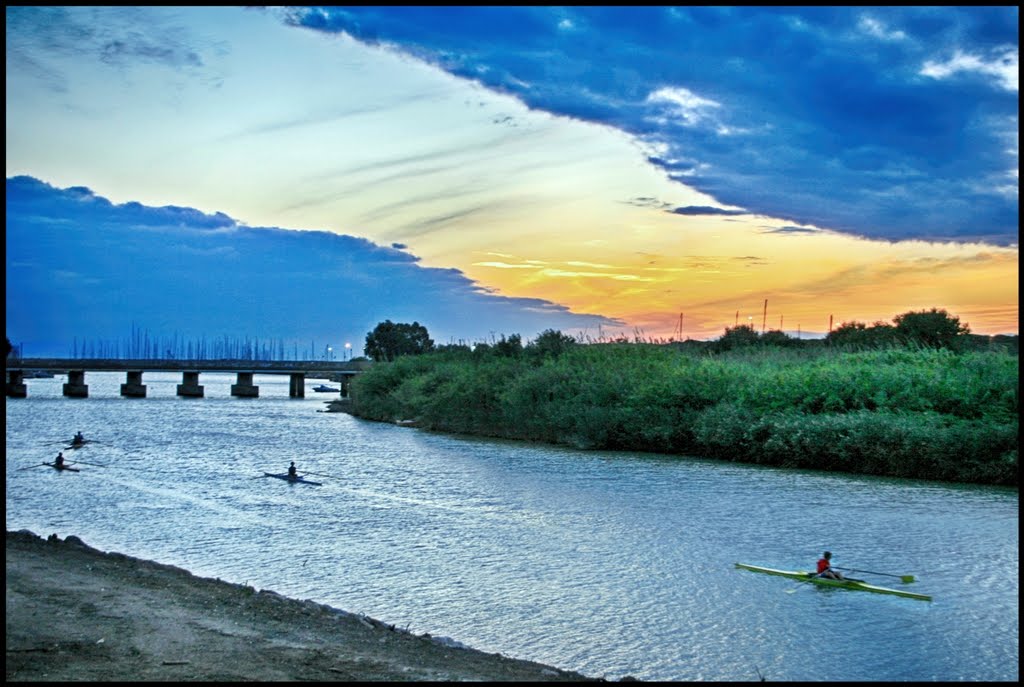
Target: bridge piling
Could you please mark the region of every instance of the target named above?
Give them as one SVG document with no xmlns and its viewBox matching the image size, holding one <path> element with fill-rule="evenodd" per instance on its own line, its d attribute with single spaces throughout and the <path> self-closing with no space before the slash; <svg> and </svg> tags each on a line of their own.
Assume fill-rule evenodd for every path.
<svg viewBox="0 0 1024 687">
<path fill-rule="evenodd" d="M 6 396 L 13 398 L 27 398 L 27 386 L 23 380 L 23 370 L 7 370 L 6 392 Z"/>
<path fill-rule="evenodd" d="M 300 372 L 298 373 L 290 373 L 289 397 L 293 398 L 304 398 L 305 394 L 305 373 Z"/>
<path fill-rule="evenodd" d="M 126 372 L 126 382 L 120 386 L 120 392 L 122 396 L 127 397 L 144 398 L 146 395 L 146 385 L 142 384 L 142 377 L 143 371 L 139 370 L 130 370 Z"/>
<path fill-rule="evenodd" d="M 182 384 L 177 385 L 177 395 L 185 397 L 196 397 L 200 398 L 204 396 L 204 387 L 199 384 L 199 371 L 183 371 L 183 380 Z"/>
<path fill-rule="evenodd" d="M 247 397 L 256 398 L 259 394 L 259 387 L 253 384 L 254 372 L 237 372 L 237 384 L 231 385 L 230 392 L 232 396 L 241 397 Z"/>
<path fill-rule="evenodd" d="M 85 384 L 85 369 L 79 370 L 68 370 L 68 382 L 63 384 L 63 395 L 72 398 L 88 398 L 88 385 Z"/>
</svg>

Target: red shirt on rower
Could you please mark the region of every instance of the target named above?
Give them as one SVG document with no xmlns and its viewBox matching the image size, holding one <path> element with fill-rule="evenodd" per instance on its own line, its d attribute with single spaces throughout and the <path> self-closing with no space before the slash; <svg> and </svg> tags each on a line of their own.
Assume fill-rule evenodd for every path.
<svg viewBox="0 0 1024 687">
<path fill-rule="evenodd" d="M 832 555 L 830 551 L 825 551 L 822 558 L 817 561 L 817 576 L 822 577 L 826 577 L 834 579 L 843 579 L 843 576 L 839 573 L 831 569 L 830 560 Z"/>
</svg>

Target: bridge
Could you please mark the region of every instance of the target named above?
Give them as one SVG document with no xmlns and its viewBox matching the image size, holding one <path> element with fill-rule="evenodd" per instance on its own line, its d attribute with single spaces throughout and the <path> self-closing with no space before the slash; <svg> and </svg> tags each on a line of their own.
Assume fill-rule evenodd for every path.
<svg viewBox="0 0 1024 687">
<path fill-rule="evenodd" d="M 289 397 L 302 398 L 305 394 L 305 380 L 307 376 L 323 377 L 341 382 L 341 394 L 347 396 L 352 378 L 373 364 L 366 361 L 283 361 L 150 359 L 146 360 L 104 359 L 7 358 L 6 396 L 10 398 L 27 398 L 26 375 L 42 372 L 67 374 L 68 380 L 63 386 L 63 396 L 75 398 L 88 398 L 88 386 L 85 382 L 86 371 L 121 371 L 126 373 L 126 381 L 121 386 L 121 396 L 142 398 L 146 396 L 146 385 L 142 383 L 143 372 L 182 372 L 182 383 L 177 386 L 177 395 L 185 397 L 204 397 L 204 388 L 198 381 L 201 372 L 220 372 L 237 373 L 236 384 L 231 385 L 231 396 L 258 398 L 259 387 L 253 384 L 254 373 L 290 375 Z"/>
</svg>

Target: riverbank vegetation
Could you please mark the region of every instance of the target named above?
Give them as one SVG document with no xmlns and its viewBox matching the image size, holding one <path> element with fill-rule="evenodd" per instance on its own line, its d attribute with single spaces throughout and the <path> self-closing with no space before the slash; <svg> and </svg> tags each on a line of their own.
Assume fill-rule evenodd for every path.
<svg viewBox="0 0 1024 687">
<path fill-rule="evenodd" d="M 751 346 L 695 346 L 634 343 L 582 344 L 551 330 L 524 347 L 517 335 L 489 345 L 452 346 L 374 366 L 354 380 L 351 409 L 356 416 L 383 421 L 413 420 L 420 427 L 441 431 L 545 442 L 591 449 L 635 450 L 690 455 L 775 466 L 1014 486 L 1018 485 L 1018 356 L 1004 350 L 954 350 L 914 344 L 864 349 L 829 345 L 820 341 L 808 346 L 755 345 Z"/>
</svg>

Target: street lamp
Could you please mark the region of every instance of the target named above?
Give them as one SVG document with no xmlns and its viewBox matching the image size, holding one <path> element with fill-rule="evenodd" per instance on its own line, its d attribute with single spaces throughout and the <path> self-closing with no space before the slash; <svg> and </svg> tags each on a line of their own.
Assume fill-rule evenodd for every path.
<svg viewBox="0 0 1024 687">
<path fill-rule="evenodd" d="M 332 359 L 332 348 L 329 344 L 326 349 L 327 356 L 326 354 L 327 361 Z"/>
<path fill-rule="evenodd" d="M 351 343 L 347 342 L 344 344 L 346 351 L 346 359 L 349 360 L 351 359 Z"/>
</svg>

